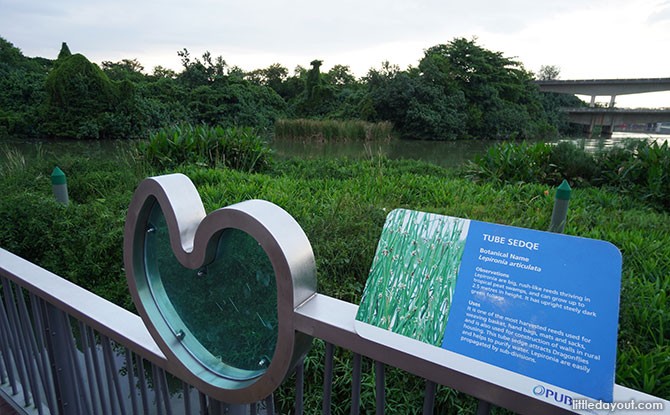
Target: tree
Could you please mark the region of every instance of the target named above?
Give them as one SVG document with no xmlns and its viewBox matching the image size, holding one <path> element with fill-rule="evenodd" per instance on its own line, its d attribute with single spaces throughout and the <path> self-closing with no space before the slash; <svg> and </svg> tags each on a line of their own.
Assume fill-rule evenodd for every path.
<svg viewBox="0 0 670 415">
<path fill-rule="evenodd" d="M 357 78 L 352 74 L 349 66 L 347 66 L 338 64 L 333 66 L 323 77 L 324 81 L 328 84 L 339 87 L 348 86 L 355 83 Z"/>
<path fill-rule="evenodd" d="M 66 42 L 62 42 L 62 45 L 60 51 L 58 55 L 57 60 L 63 60 L 71 56 L 72 55 L 68 46 Z"/>
<path fill-rule="evenodd" d="M 446 94 L 444 88 L 419 73 L 418 70 L 400 71 L 398 67 L 391 65 L 386 62 L 379 71 L 371 69 L 367 75 L 368 83 L 375 111 L 380 119 L 392 121 L 396 130 L 405 138 L 436 140 L 445 140 L 458 138 L 464 127 L 465 118 L 462 112 L 464 101 L 463 94 L 457 91 Z"/>
<path fill-rule="evenodd" d="M 464 135 L 469 137 L 502 139 L 513 138 L 529 138 L 535 134 L 539 126 L 545 124 L 545 119 L 537 88 L 531 84 L 532 74 L 524 69 L 520 62 L 506 57 L 501 53 L 488 50 L 476 44 L 476 39 L 470 40 L 458 37 L 447 44 L 436 45 L 426 50 L 418 68 L 428 82 L 441 86 L 447 95 L 461 90 L 465 99 L 465 112 L 467 119 Z"/>
<path fill-rule="evenodd" d="M 117 106 L 123 102 L 132 98 L 134 91 L 133 83 L 127 81 L 116 83 L 112 82 L 98 66 L 92 63 L 81 54 L 75 54 L 63 60 L 50 74 L 45 82 L 46 99 L 42 108 L 43 130 L 49 136 L 68 138 L 121 138 L 123 131 L 122 124 L 118 118 Z"/>
<path fill-rule="evenodd" d="M 168 78 L 172 79 L 176 78 L 177 74 L 174 70 L 167 68 L 162 67 L 164 66 L 158 65 L 153 68 L 152 76 L 156 78 Z"/>
<path fill-rule="evenodd" d="M 225 72 L 227 65 L 224 59 L 220 55 L 213 60 L 210 52 L 206 51 L 202 56 L 202 61 L 196 57 L 193 61 L 188 50 L 185 48 L 177 53 L 181 60 L 184 70 L 178 76 L 178 80 L 187 87 L 191 88 L 195 88 L 199 86 L 210 84 L 216 80 L 225 76 Z"/>
<path fill-rule="evenodd" d="M 108 75 L 110 79 L 118 81 L 127 80 L 125 79 L 135 82 L 139 82 L 145 79 L 145 75 L 141 72 L 145 69 L 137 59 L 123 59 L 117 62 L 106 61 L 102 61 L 101 66 L 104 72 Z"/>
<path fill-rule="evenodd" d="M 296 98 L 295 110 L 297 115 L 302 116 L 315 116 L 324 115 L 333 110 L 333 100 L 334 92 L 329 86 L 324 84 L 322 76 L 320 72 L 321 60 L 313 60 L 311 63 L 312 68 L 307 72 L 304 91 Z"/>
<path fill-rule="evenodd" d="M 559 78 L 560 72 L 560 68 L 555 65 L 542 65 L 539 71 L 536 76 L 536 79 L 542 81 L 551 80 L 555 80 Z"/>
<path fill-rule="evenodd" d="M 0 138 L 6 135 L 23 136 L 35 136 L 39 134 L 39 115 L 38 108 L 44 97 L 44 84 L 48 70 L 52 67 L 53 61 L 42 58 L 32 58 L 26 57 L 11 43 L 0 37 Z"/>
</svg>

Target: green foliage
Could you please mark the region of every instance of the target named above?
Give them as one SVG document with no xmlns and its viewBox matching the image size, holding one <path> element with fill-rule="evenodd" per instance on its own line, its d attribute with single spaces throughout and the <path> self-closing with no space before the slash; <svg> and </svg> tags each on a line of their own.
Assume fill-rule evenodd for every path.
<svg viewBox="0 0 670 415">
<path fill-rule="evenodd" d="M 61 48 L 57 57 L 58 62 L 59 61 L 63 61 L 71 56 L 72 54 L 66 42 L 62 42 Z"/>
<path fill-rule="evenodd" d="M 466 176 L 489 181 L 511 183 L 538 183 L 554 186 L 558 185 L 563 179 L 567 179 L 573 187 L 577 185 L 610 186 L 623 193 L 629 193 L 642 200 L 651 202 L 666 209 L 670 209 L 670 150 L 667 141 L 660 145 L 655 142 L 650 144 L 645 141 L 632 141 L 626 146 L 603 149 L 593 155 L 569 142 L 561 142 L 554 146 L 546 143 L 505 143 L 492 147 L 483 155 L 476 155 L 473 161 L 465 168 Z"/>
<path fill-rule="evenodd" d="M 126 209 L 132 195 L 131 186 L 136 186 L 139 182 L 134 170 L 115 162 L 91 162 L 83 158 L 60 157 L 57 161 L 51 158 L 30 162 L 21 168 L 1 169 L 0 182 L 7 191 L 0 201 L 0 247 L 39 264 L 63 277 L 100 295 L 126 308 L 132 308 L 132 300 L 128 297 L 121 250 Z M 67 209 L 53 199 L 50 179 L 50 173 L 56 163 L 67 173 L 70 203 Z"/>
<path fill-rule="evenodd" d="M 313 120 L 307 119 L 280 119 L 275 122 L 274 131 L 275 139 L 295 139 L 322 142 L 327 141 L 352 140 L 390 140 L 391 136 L 392 126 L 390 122 L 369 123 L 362 121 Z"/>
<path fill-rule="evenodd" d="M 192 164 L 179 166 L 175 169 L 188 175 L 197 187 L 207 211 L 252 198 L 266 199 L 286 209 L 303 227 L 313 247 L 317 263 L 320 293 L 358 304 L 387 212 L 394 208 L 401 207 L 528 228 L 548 229 L 553 202 L 545 184 L 475 182 L 457 176 L 456 172 L 425 163 L 377 158 L 363 161 L 329 160 L 288 160 L 261 174 L 250 174 L 228 169 L 212 169 Z M 143 165 L 93 162 L 83 158 L 54 160 L 48 156 L 40 161 L 21 163 L 15 154 L 12 169 L 3 168 L 0 183 L 7 196 L 0 199 L 0 245 L 123 306 L 132 308 L 122 267 L 122 235 L 127 205 L 141 177 L 162 173 L 157 169 L 143 170 Z M 596 187 L 573 189 L 566 234 L 609 240 L 622 250 L 623 262 L 617 369 L 617 383 L 661 397 L 668 396 L 670 366 L 668 292 L 670 285 L 670 214 L 647 207 L 628 195 Z M 386 374 L 388 403 L 387 412 L 393 415 L 420 411 L 425 380 L 389 367 Z M 319 411 L 323 370 L 323 342 L 317 340 L 305 363 L 305 410 L 310 413 Z M 334 413 L 349 413 L 351 352 L 336 348 L 333 393 Z M 474 412 L 476 400 L 441 386 L 437 393 L 436 409 L 439 413 Z M 56 163 L 67 173 L 71 204 L 67 209 L 53 202 L 49 174 Z M 374 377 L 370 361 L 364 358 L 362 400 L 364 412 L 374 409 Z M 285 414 L 293 409 L 294 392 L 288 380 L 275 395 L 278 408 Z"/>
<path fill-rule="evenodd" d="M 458 91 L 446 91 L 415 71 L 410 73 L 400 72 L 387 65 L 382 71 L 371 70 L 368 74 L 368 84 L 371 89 L 370 93 L 376 115 L 382 120 L 393 120 L 396 128 L 404 138 L 409 138 L 434 140 L 455 139 L 463 132 L 465 118 L 462 113 L 464 103 L 462 93 Z"/>
<path fill-rule="evenodd" d="M 117 124 L 119 115 L 116 110 L 119 104 L 132 98 L 134 90 L 132 83 L 113 83 L 97 65 L 91 63 L 82 54 L 75 54 L 60 61 L 58 65 L 49 75 L 45 83 L 46 95 L 46 100 L 42 108 L 43 132 L 49 136 L 67 138 L 121 138 Z"/>
<path fill-rule="evenodd" d="M 183 124 L 170 128 L 165 128 L 151 135 L 148 141 L 140 142 L 138 149 L 140 156 L 148 163 L 159 168 L 173 168 L 179 164 L 192 163 L 212 167 L 230 168 L 247 172 L 263 171 L 269 167 L 273 160 L 272 152 L 262 138 L 250 127 L 235 127 L 227 128 L 196 125 Z"/>
<path fill-rule="evenodd" d="M 295 109 L 296 114 L 300 116 L 315 116 L 324 115 L 333 110 L 333 103 L 334 89 L 328 85 L 324 83 L 320 72 L 321 60 L 313 60 L 311 63 L 312 68 L 307 73 L 305 85 L 305 90 L 296 98 Z"/>
<path fill-rule="evenodd" d="M 555 80 L 559 78 L 560 72 L 560 68 L 556 65 L 542 65 L 536 77 L 537 79 L 542 81 L 547 80 Z"/>
<path fill-rule="evenodd" d="M 260 128 L 271 128 L 275 120 L 282 116 L 286 105 L 279 95 L 270 88 L 263 86 L 253 85 L 241 80 L 226 80 L 222 79 L 210 85 L 203 85 L 192 90 L 187 99 L 187 108 L 192 114 L 193 121 L 214 125 L 235 126 L 252 126 Z"/>
<path fill-rule="evenodd" d="M 505 57 L 499 52 L 490 51 L 476 44 L 474 40 L 469 41 L 463 38 L 457 38 L 447 44 L 437 45 L 427 49 L 423 58 L 419 64 L 419 69 L 431 84 L 441 87 L 447 94 L 452 91 L 460 91 L 464 94 L 466 121 L 465 136 L 481 138 L 507 139 L 534 138 L 538 132 L 538 122 L 544 118 L 536 87 L 531 84 L 532 74 L 524 69 L 520 62 Z"/>
<path fill-rule="evenodd" d="M 151 76 L 143 73 L 144 67 L 135 58 L 101 62 L 102 72 L 81 55 L 72 55 L 66 43 L 62 44 L 58 59 L 52 62 L 41 58 L 26 58 L 7 41 L 0 41 L 0 99 L 0 135 L 45 136 L 63 138 L 137 138 L 168 125 L 183 122 L 228 126 L 249 126 L 269 130 L 278 118 L 310 118 L 391 122 L 401 137 L 428 140 L 445 140 L 479 138 L 513 139 L 550 137 L 573 128 L 559 109 L 577 98 L 539 93 L 531 82 L 532 76 L 516 61 L 477 45 L 475 41 L 458 38 L 448 43 L 428 48 L 417 67 L 404 70 L 385 62 L 380 69 L 371 69 L 365 78 L 357 80 L 347 65 L 336 64 L 325 73 L 321 72 L 322 60 L 313 60 L 309 70 L 298 66 L 290 77 L 288 69 L 279 64 L 247 72 L 236 66 L 229 66 L 223 58 L 206 52 L 200 57 L 193 57 L 186 48 L 178 52 L 183 70 L 177 72 L 157 66 Z M 45 83 L 45 77 L 50 66 L 54 67 Z"/>
<path fill-rule="evenodd" d="M 102 68 L 111 80 L 118 81 L 129 80 L 135 82 L 140 82 L 144 80 L 144 75 L 141 73 L 144 69 L 140 62 L 135 59 L 124 59 L 118 62 L 104 61 L 102 63 Z"/>
<path fill-rule="evenodd" d="M 44 84 L 48 69 L 52 66 L 52 61 L 25 57 L 18 48 L 0 37 L 0 138 L 7 136 L 34 136 L 38 134 L 39 118 L 38 108 L 44 97 Z"/>
</svg>

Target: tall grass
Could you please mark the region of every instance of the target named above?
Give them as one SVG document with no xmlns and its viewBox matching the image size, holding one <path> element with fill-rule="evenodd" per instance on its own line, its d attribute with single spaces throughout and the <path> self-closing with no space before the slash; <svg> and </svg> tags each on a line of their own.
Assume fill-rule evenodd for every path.
<svg viewBox="0 0 670 415">
<path fill-rule="evenodd" d="M 162 168 L 172 168 L 183 163 L 191 163 L 209 167 L 223 167 L 248 172 L 262 171 L 268 168 L 272 161 L 272 151 L 262 137 L 249 127 L 237 127 L 223 128 L 219 126 L 213 127 L 202 125 L 181 124 L 173 127 L 164 128 L 150 135 L 149 140 L 140 143 L 138 149 L 139 155 L 151 165 Z"/>
<path fill-rule="evenodd" d="M 322 142 L 327 141 L 384 140 L 390 140 L 392 129 L 392 123 L 386 121 L 382 122 L 372 123 L 356 120 L 349 120 L 345 121 L 333 120 L 291 119 L 280 119 L 275 122 L 274 134 L 276 139 L 293 139 Z"/>
</svg>

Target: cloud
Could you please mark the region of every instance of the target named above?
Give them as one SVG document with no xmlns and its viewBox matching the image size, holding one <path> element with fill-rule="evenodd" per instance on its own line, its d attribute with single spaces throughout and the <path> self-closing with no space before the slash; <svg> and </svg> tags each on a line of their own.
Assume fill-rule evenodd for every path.
<svg viewBox="0 0 670 415">
<path fill-rule="evenodd" d="M 656 10 L 650 14 L 647 20 L 648 24 L 656 24 L 665 22 L 670 20 L 670 1 L 666 1 L 658 6 Z"/>
</svg>

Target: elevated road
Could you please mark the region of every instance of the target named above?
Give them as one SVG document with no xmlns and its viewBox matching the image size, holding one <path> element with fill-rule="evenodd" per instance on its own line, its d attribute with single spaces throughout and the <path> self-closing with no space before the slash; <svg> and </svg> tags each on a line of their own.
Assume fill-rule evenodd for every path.
<svg viewBox="0 0 670 415">
<path fill-rule="evenodd" d="M 605 108 L 565 108 L 560 111 L 568 114 L 570 122 L 585 125 L 593 125 L 614 126 L 623 124 L 644 123 L 670 122 L 670 109 L 627 109 Z"/>
<path fill-rule="evenodd" d="M 665 91 L 670 90 L 670 78 L 642 78 L 640 79 L 603 79 L 581 80 L 557 80 L 535 81 L 534 82 L 542 92 L 551 92 L 575 94 L 594 96 L 611 96 L 652 92 Z"/>
<path fill-rule="evenodd" d="M 580 80 L 556 80 L 534 81 L 541 92 L 549 92 L 584 95 L 591 95 L 590 108 L 565 108 L 560 111 L 567 113 L 571 122 L 585 125 L 589 125 L 589 134 L 595 125 L 602 126 L 602 134 L 606 136 L 611 135 L 614 125 L 638 123 L 654 123 L 670 121 L 670 109 L 618 109 L 614 108 L 616 96 L 621 95 L 665 91 L 670 91 L 670 78 L 641 78 L 637 79 L 602 79 Z M 609 108 L 595 108 L 595 101 L 597 96 L 610 96 Z"/>
</svg>

